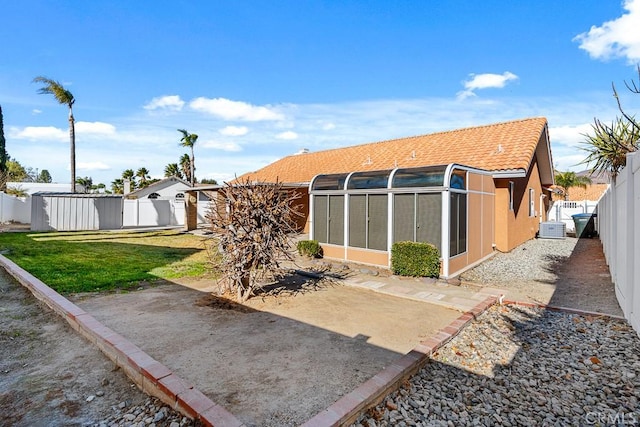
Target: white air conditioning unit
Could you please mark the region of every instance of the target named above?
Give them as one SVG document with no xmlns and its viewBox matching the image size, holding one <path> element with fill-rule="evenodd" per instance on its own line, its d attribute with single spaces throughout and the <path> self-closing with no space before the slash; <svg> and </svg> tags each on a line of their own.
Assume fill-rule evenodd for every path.
<svg viewBox="0 0 640 427">
<path fill-rule="evenodd" d="M 563 222 L 541 222 L 540 225 L 539 234 L 539 238 L 562 239 L 566 237 L 566 224 Z"/>
</svg>

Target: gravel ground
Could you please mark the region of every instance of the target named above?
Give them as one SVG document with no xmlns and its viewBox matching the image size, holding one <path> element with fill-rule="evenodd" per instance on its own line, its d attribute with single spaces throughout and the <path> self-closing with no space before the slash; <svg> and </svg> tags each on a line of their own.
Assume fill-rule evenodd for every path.
<svg viewBox="0 0 640 427">
<path fill-rule="evenodd" d="M 370 426 L 545 425 L 640 425 L 640 337 L 626 322 L 603 316 L 584 316 L 517 306 L 494 306 L 480 316 L 433 356 L 427 365 L 399 389 L 360 418 L 356 426 Z M 485 286 L 499 287 L 527 297 L 531 300 L 615 314 L 620 313 L 598 239 L 534 239 L 507 253 L 501 253 L 463 275 L 462 280 Z"/>
<path fill-rule="evenodd" d="M 525 425 L 554 426 L 577 425 L 637 425 L 640 421 L 640 338 L 626 323 L 606 317 L 584 316 L 516 306 L 493 306 L 439 351 L 426 366 L 400 389 L 359 419 L 355 426 L 446 426 L 469 425 L 496 426 Z"/>
<path fill-rule="evenodd" d="M 526 290 L 530 289 L 532 284 L 553 284 L 557 278 L 556 267 L 570 258 L 578 241 L 576 238 L 567 238 L 563 239 L 531 239 L 508 253 L 497 253 L 494 257 L 462 275 L 462 280 L 480 284 L 513 289 Z"/>
</svg>

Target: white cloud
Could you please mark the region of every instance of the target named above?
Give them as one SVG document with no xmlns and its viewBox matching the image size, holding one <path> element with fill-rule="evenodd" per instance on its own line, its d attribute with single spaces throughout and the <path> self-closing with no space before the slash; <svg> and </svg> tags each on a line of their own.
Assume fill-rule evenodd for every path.
<svg viewBox="0 0 640 427">
<path fill-rule="evenodd" d="M 102 162 L 97 161 L 99 162 L 79 162 L 76 164 L 76 168 L 80 170 L 86 170 L 90 171 L 99 170 L 109 170 L 112 168 L 111 167 Z"/>
<path fill-rule="evenodd" d="M 221 141 L 209 140 L 210 141 L 205 141 L 200 144 L 204 148 L 211 148 L 220 150 L 228 152 L 237 152 L 242 151 L 242 147 L 238 144 L 233 142 L 225 142 Z"/>
<path fill-rule="evenodd" d="M 75 127 L 76 131 L 80 134 L 108 135 L 115 135 L 116 127 L 108 123 L 100 122 L 88 122 L 80 121 L 75 123 Z"/>
<path fill-rule="evenodd" d="M 621 58 L 626 58 L 630 64 L 634 64 L 640 61 L 640 12 L 640 0 L 627 0 L 623 3 L 623 7 L 627 12 L 618 18 L 604 23 L 600 26 L 592 26 L 590 30 L 576 36 L 573 40 L 580 43 L 579 48 L 584 50 L 589 54 L 591 58 L 605 61 L 610 59 Z"/>
<path fill-rule="evenodd" d="M 517 80 L 518 76 L 508 71 L 507 71 L 502 74 L 484 73 L 486 74 L 469 74 L 470 79 L 464 82 L 464 90 L 457 93 L 457 99 L 464 99 L 469 97 L 476 96 L 475 90 L 491 88 L 502 88 L 510 81 Z"/>
<path fill-rule="evenodd" d="M 322 129 L 325 130 L 332 130 L 336 128 L 336 125 L 333 123 L 330 122 L 328 123 L 323 124 Z"/>
<path fill-rule="evenodd" d="M 246 126 L 228 126 L 224 128 L 219 130 L 218 132 L 223 135 L 230 136 L 241 136 L 246 134 L 250 131 L 249 130 Z"/>
<path fill-rule="evenodd" d="M 33 109 L 32 112 L 33 115 L 37 115 L 42 113 L 42 110 L 37 109 Z"/>
<path fill-rule="evenodd" d="M 578 146 L 585 141 L 585 134 L 592 132 L 592 127 L 590 123 L 587 123 L 574 126 L 568 125 L 548 128 L 551 141 L 555 144 L 564 145 L 574 147 Z"/>
<path fill-rule="evenodd" d="M 168 96 L 155 97 L 147 104 L 143 108 L 147 110 L 151 110 L 162 109 L 170 111 L 180 111 L 183 107 L 185 103 L 178 95 L 166 95 Z"/>
<path fill-rule="evenodd" d="M 294 140 L 298 138 L 298 134 L 296 132 L 290 131 L 286 131 L 276 135 L 275 138 L 285 140 Z"/>
<path fill-rule="evenodd" d="M 231 100 L 223 98 L 212 98 L 198 97 L 190 102 L 190 107 L 197 111 L 207 113 L 221 118 L 225 120 L 254 121 L 264 121 L 283 120 L 284 116 L 280 113 L 276 111 L 270 106 L 255 106 L 244 102 Z"/>
<path fill-rule="evenodd" d="M 40 127 L 28 126 L 21 129 L 13 127 L 9 129 L 9 137 L 17 139 L 26 139 L 34 141 L 37 140 L 55 140 L 62 141 L 70 139 L 68 131 L 51 126 L 44 126 Z"/>
</svg>

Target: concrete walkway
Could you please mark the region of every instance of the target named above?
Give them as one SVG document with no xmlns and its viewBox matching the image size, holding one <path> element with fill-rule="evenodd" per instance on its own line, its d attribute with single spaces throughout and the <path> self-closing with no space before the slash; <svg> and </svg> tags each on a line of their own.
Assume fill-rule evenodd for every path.
<svg viewBox="0 0 640 427">
<path fill-rule="evenodd" d="M 362 288 L 385 294 L 424 302 L 465 312 L 470 311 L 479 303 L 490 297 L 498 298 L 505 293 L 502 289 L 488 287 L 479 287 L 467 285 L 453 285 L 439 280 L 431 279 L 401 278 L 396 276 L 386 277 L 381 277 L 362 275 L 358 275 L 344 280 L 345 285 Z"/>
</svg>

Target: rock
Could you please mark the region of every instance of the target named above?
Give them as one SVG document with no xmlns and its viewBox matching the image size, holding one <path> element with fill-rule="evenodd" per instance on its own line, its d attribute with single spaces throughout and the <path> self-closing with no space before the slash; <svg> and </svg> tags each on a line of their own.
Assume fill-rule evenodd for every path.
<svg viewBox="0 0 640 427">
<path fill-rule="evenodd" d="M 92 402 L 95 398 L 97 396 L 93 395 L 91 395 L 86 398 L 86 402 Z"/>
<path fill-rule="evenodd" d="M 163 408 L 155 414 L 153 418 L 153 422 L 156 423 L 162 420 L 166 417 L 166 412 Z"/>
<path fill-rule="evenodd" d="M 99 390 L 99 391 L 96 392 L 96 396 L 100 397 L 104 396 L 104 391 Z"/>
</svg>

